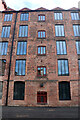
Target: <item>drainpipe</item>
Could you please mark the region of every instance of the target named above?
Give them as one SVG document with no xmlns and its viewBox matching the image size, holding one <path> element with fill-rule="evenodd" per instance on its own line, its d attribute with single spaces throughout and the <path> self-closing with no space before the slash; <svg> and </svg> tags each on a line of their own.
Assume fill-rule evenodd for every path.
<svg viewBox="0 0 80 120">
<path fill-rule="evenodd" d="M 6 102 L 5 104 L 7 107 L 8 103 L 8 98 L 9 86 L 10 77 L 11 67 L 12 54 L 13 50 L 13 46 L 15 33 L 16 26 L 17 16 L 17 11 L 16 13 L 15 20 L 13 32 L 12 42 L 11 49 L 10 56 L 9 69 L 8 76 L 7 85 L 7 89 L 6 98 Z"/>
</svg>

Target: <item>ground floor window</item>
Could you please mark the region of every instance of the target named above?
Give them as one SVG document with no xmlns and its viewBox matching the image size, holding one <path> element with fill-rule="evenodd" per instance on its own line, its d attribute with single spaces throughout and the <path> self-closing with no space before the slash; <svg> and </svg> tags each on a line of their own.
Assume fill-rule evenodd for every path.
<svg viewBox="0 0 80 120">
<path fill-rule="evenodd" d="M 13 99 L 16 100 L 24 100 L 24 96 L 25 84 L 24 82 L 15 82 L 14 85 L 14 95 Z"/>
<path fill-rule="evenodd" d="M 70 83 L 68 82 L 62 81 L 64 82 L 59 82 L 59 100 L 70 100 L 71 99 L 70 92 Z"/>
<path fill-rule="evenodd" d="M 2 93 L 3 83 L 4 82 L 0 81 L 0 99 L 2 99 Z"/>
<path fill-rule="evenodd" d="M 41 91 L 42 92 L 38 91 L 40 92 L 37 92 L 37 103 L 47 103 L 47 92 L 45 92 Z"/>
</svg>

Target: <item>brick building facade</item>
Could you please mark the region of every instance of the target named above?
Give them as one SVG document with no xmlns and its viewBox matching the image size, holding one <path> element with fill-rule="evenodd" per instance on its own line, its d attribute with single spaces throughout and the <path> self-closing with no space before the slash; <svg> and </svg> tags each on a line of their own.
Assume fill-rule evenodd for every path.
<svg viewBox="0 0 80 120">
<path fill-rule="evenodd" d="M 14 106 L 18 105 L 23 106 L 51 106 L 55 107 L 56 106 L 78 106 L 78 85 L 80 69 L 80 40 L 79 42 L 80 36 L 80 17 L 79 19 L 80 14 L 80 10 L 76 8 L 72 8 L 68 10 L 65 10 L 61 8 L 57 8 L 50 10 L 41 7 L 41 8 L 35 10 L 31 10 L 27 8 L 22 9 L 18 11 L 17 11 L 10 9 L 10 8 L 2 12 L 2 26 L 0 30 L 0 48 L 3 47 L 0 50 L 0 53 L 2 57 L 0 61 L 2 61 L 2 76 L 0 76 L 0 85 L 2 89 L 0 91 L 0 98 L 2 101 L 2 105 Z"/>
</svg>

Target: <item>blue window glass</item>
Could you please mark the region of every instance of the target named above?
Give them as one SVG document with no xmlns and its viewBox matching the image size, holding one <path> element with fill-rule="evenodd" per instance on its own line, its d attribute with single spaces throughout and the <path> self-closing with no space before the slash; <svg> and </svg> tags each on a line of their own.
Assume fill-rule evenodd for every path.
<svg viewBox="0 0 80 120">
<path fill-rule="evenodd" d="M 20 26 L 19 29 L 19 37 L 28 37 L 28 26 Z"/>
<path fill-rule="evenodd" d="M 39 21 L 45 21 L 45 15 L 39 15 L 38 18 Z"/>
<path fill-rule="evenodd" d="M 7 55 L 8 42 L 0 42 L 0 55 Z"/>
<path fill-rule="evenodd" d="M 10 34 L 10 26 L 3 26 L 2 28 L 2 32 L 1 37 L 4 38 L 9 38 Z"/>
<path fill-rule="evenodd" d="M 63 13 L 54 13 L 55 20 L 62 20 L 63 19 L 62 14 Z"/>
<path fill-rule="evenodd" d="M 38 66 L 37 70 L 38 72 L 38 74 L 36 75 L 41 76 L 46 76 L 46 67 L 44 66 L 40 67 L 42 66 Z"/>
<path fill-rule="evenodd" d="M 4 21 L 12 21 L 12 15 L 14 14 L 5 14 L 4 19 Z"/>
<path fill-rule="evenodd" d="M 58 36 L 62 37 L 60 36 L 64 36 L 64 25 L 55 25 L 55 33 L 56 37 Z"/>
<path fill-rule="evenodd" d="M 77 54 L 80 54 L 80 41 L 76 41 L 76 44 Z"/>
<path fill-rule="evenodd" d="M 24 42 L 20 41 L 22 42 L 18 42 L 17 49 L 17 55 L 26 55 L 27 43 L 28 42 Z"/>
<path fill-rule="evenodd" d="M 21 15 L 20 20 L 23 21 L 28 21 L 29 15 L 28 13 L 21 13 Z"/>
<path fill-rule="evenodd" d="M 69 75 L 68 64 L 68 60 L 58 60 L 58 75 L 60 76 L 64 76 Z"/>
<path fill-rule="evenodd" d="M 74 36 L 77 37 L 75 36 L 80 36 L 80 25 L 73 25 Z"/>
<path fill-rule="evenodd" d="M 38 38 L 45 38 L 46 36 L 46 32 L 44 31 L 38 31 Z"/>
<path fill-rule="evenodd" d="M 78 60 L 79 68 L 79 75 L 80 73 L 80 59 Z"/>
<path fill-rule="evenodd" d="M 80 20 L 79 15 L 79 13 L 71 13 L 71 16 L 72 20 Z"/>
<path fill-rule="evenodd" d="M 67 54 L 66 47 L 66 42 L 64 41 L 58 41 L 56 42 L 57 50 L 57 54 L 62 54 L 60 55 Z"/>
<path fill-rule="evenodd" d="M 16 60 L 15 73 L 15 75 L 25 75 L 25 72 L 26 60 Z"/>
<path fill-rule="evenodd" d="M 38 54 L 41 55 L 45 55 L 46 53 L 46 47 L 44 46 L 39 46 L 38 49 Z"/>
</svg>

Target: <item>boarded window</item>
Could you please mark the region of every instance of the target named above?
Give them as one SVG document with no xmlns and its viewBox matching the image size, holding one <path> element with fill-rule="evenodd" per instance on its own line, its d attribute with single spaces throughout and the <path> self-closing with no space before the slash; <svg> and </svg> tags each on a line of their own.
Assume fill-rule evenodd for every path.
<svg viewBox="0 0 80 120">
<path fill-rule="evenodd" d="M 62 14 L 63 13 L 54 13 L 55 20 L 62 20 L 63 19 Z"/>
<path fill-rule="evenodd" d="M 38 46 L 38 55 L 45 55 L 46 53 L 46 47 L 44 46 Z"/>
<path fill-rule="evenodd" d="M 7 52 L 8 42 L 0 42 L 0 55 L 7 55 Z"/>
<path fill-rule="evenodd" d="M 70 91 L 70 83 L 68 82 L 66 82 L 62 81 L 64 82 L 59 82 L 59 100 L 71 100 Z"/>
<path fill-rule="evenodd" d="M 12 99 L 17 100 L 24 100 L 25 87 L 25 83 L 23 82 L 15 82 L 14 85 L 14 98 Z"/>
<path fill-rule="evenodd" d="M 67 54 L 66 47 L 66 42 L 64 41 L 58 41 L 56 42 L 57 50 L 57 54 L 64 55 L 62 54 Z"/>
<path fill-rule="evenodd" d="M 42 92 L 37 92 L 37 103 L 47 103 L 47 92 L 41 91 Z"/>
<path fill-rule="evenodd" d="M 37 68 L 37 76 L 46 76 L 46 67 L 44 65 L 43 67 L 39 66 Z"/>
<path fill-rule="evenodd" d="M 69 75 L 68 60 L 58 60 L 58 75 L 61 76 L 65 76 Z"/>
<path fill-rule="evenodd" d="M 4 19 L 4 21 L 12 21 L 12 15 L 14 14 L 5 14 Z"/>
<path fill-rule="evenodd" d="M 10 34 L 10 26 L 3 26 L 2 28 L 2 32 L 1 37 L 4 38 L 9 38 Z"/>
<path fill-rule="evenodd" d="M 76 44 L 77 54 L 80 54 L 80 41 L 76 41 Z"/>
<path fill-rule="evenodd" d="M 44 31 L 38 31 L 38 38 L 45 38 L 46 36 L 46 32 Z"/>
<path fill-rule="evenodd" d="M 72 20 L 79 20 L 80 18 L 79 17 L 79 13 L 71 13 L 71 16 Z"/>
<path fill-rule="evenodd" d="M 80 36 L 80 25 L 73 25 L 74 36 L 76 37 Z"/>
<path fill-rule="evenodd" d="M 27 44 L 26 40 L 25 42 L 20 41 L 22 42 L 18 42 L 17 49 L 17 55 L 26 55 Z"/>
<path fill-rule="evenodd" d="M 45 21 L 45 15 L 38 15 L 38 21 Z"/>
<path fill-rule="evenodd" d="M 0 81 L 0 99 L 2 99 L 2 95 L 3 83 L 4 82 Z"/>
<path fill-rule="evenodd" d="M 64 36 L 64 25 L 55 25 L 55 33 L 56 37 L 58 36 L 62 37 L 60 36 Z"/>
<path fill-rule="evenodd" d="M 4 76 L 6 63 L 6 60 L 0 60 L 0 76 Z"/>
<path fill-rule="evenodd" d="M 20 20 L 23 21 L 28 21 L 29 14 L 27 13 L 21 13 Z"/>
<path fill-rule="evenodd" d="M 19 37 L 28 37 L 28 26 L 20 26 L 19 29 Z"/>
</svg>

